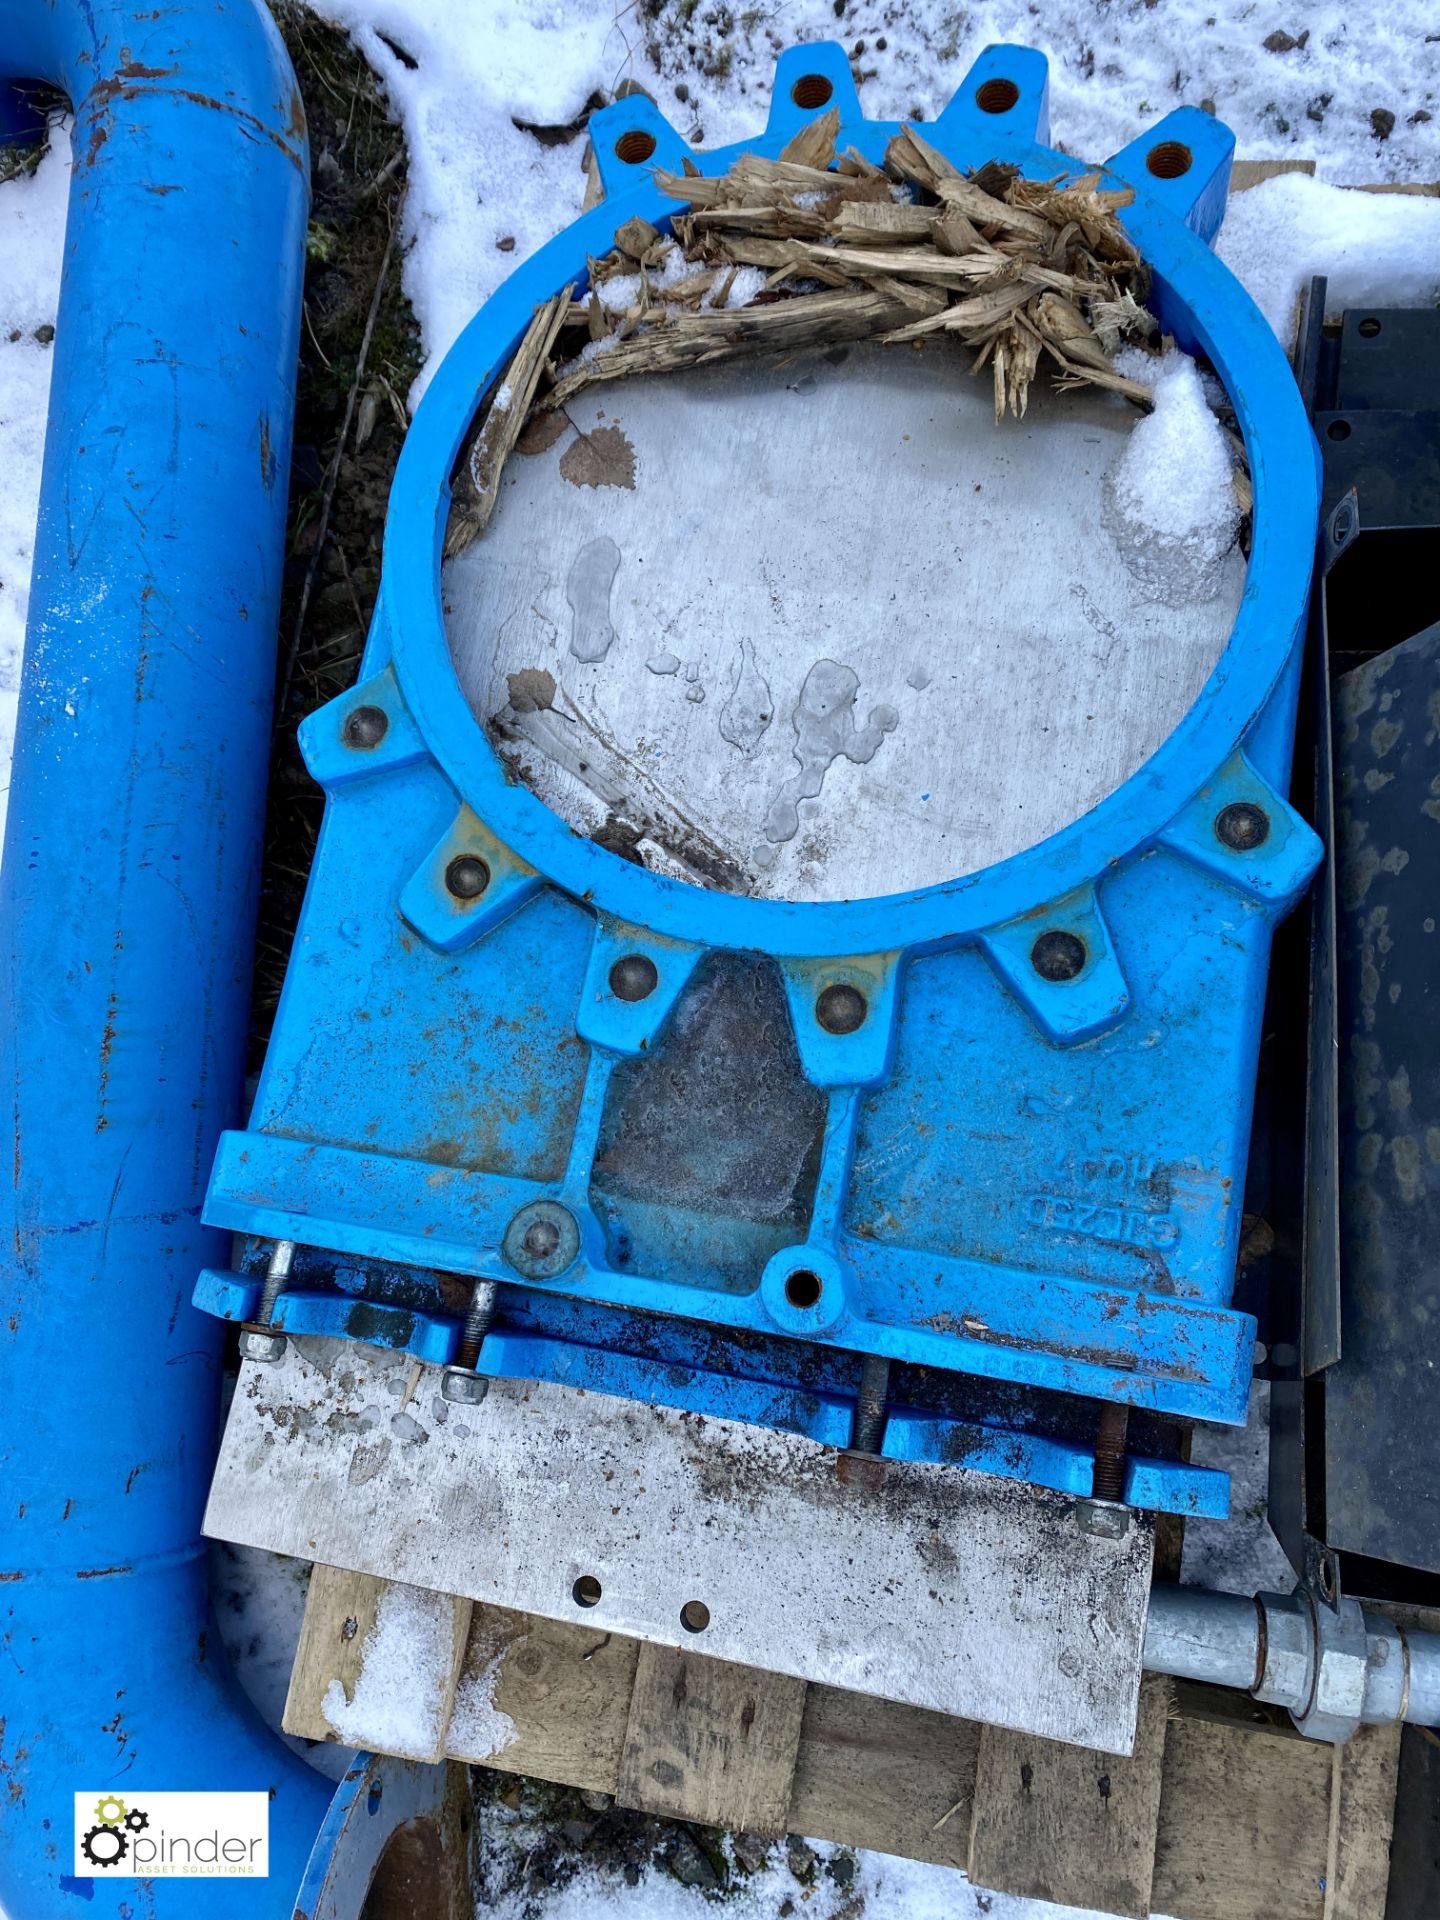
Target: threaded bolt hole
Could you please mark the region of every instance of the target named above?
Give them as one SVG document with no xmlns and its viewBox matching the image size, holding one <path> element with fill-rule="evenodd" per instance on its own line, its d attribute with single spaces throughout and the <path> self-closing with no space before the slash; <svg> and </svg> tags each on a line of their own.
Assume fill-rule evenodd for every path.
<svg viewBox="0 0 1440 1920">
<path fill-rule="evenodd" d="M 795 105 L 806 111 L 812 111 L 826 106 L 833 97 L 833 84 L 825 75 L 811 73 L 800 77 L 791 89 L 791 98 Z"/>
<path fill-rule="evenodd" d="M 614 145 L 615 156 L 623 163 L 629 165 L 639 165 L 652 157 L 657 149 L 654 135 L 645 129 L 635 128 L 620 135 Z"/>
<path fill-rule="evenodd" d="M 1146 163 L 1148 171 L 1156 178 L 1168 180 L 1180 178 L 1189 171 L 1193 163 L 1193 155 L 1189 146 L 1177 141 L 1166 141 L 1149 150 Z"/>
<path fill-rule="evenodd" d="M 786 1300 L 796 1309 L 807 1310 L 817 1306 L 823 1291 L 823 1283 L 817 1274 L 810 1270 L 801 1269 L 794 1272 L 786 1279 L 784 1290 Z"/>
<path fill-rule="evenodd" d="M 976 102 L 982 111 L 988 114 L 997 115 L 1009 112 L 1020 100 L 1020 89 L 1011 79 L 997 77 L 984 82 L 977 91 Z"/>
</svg>

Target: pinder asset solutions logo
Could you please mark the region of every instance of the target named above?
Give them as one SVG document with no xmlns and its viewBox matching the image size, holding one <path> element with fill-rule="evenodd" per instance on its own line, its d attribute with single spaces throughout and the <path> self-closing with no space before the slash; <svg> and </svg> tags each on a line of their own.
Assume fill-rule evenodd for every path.
<svg viewBox="0 0 1440 1920">
<path fill-rule="evenodd" d="M 136 1794 L 76 1793 L 74 1797 L 74 1872 L 77 1877 L 151 1878 L 166 1877 L 268 1877 L 269 1796 L 265 1791 L 243 1792 L 168 1792 Z"/>
</svg>

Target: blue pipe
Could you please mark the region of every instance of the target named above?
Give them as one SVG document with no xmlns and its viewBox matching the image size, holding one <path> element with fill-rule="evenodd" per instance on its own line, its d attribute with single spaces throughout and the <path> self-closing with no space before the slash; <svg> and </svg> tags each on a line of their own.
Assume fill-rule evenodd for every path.
<svg viewBox="0 0 1440 1920">
<path fill-rule="evenodd" d="M 75 108 L 75 155 L 0 907 L 0 952 L 8 956 L 0 1061 L 6 1123 L 5 1304 L 0 1316 L 0 1906 L 15 1920 L 66 1914 L 287 1916 L 330 1793 L 246 1708 L 208 1631 L 207 1560 L 198 1527 L 216 1441 L 221 1326 L 188 1305 L 195 1273 L 226 1255 L 225 1237 L 201 1228 L 198 1213 L 217 1136 L 240 1112 L 301 298 L 309 163 L 301 104 L 278 32 L 255 0 L 139 8 L 110 0 L 0 0 L 0 82 L 41 78 L 65 88 Z M 72 1794 L 242 1787 L 272 1791 L 269 1880 L 72 1878 Z"/>
</svg>

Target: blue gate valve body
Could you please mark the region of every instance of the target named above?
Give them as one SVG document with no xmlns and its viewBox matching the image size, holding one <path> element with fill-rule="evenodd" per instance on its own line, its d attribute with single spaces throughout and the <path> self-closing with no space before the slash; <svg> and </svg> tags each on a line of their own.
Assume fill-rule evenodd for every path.
<svg viewBox="0 0 1440 1920">
<path fill-rule="evenodd" d="M 1285 800 L 1318 502 L 1318 456 L 1278 341 L 1210 247 L 1223 215 L 1234 137 L 1206 113 L 1177 110 L 1107 162 L 1108 183 L 1135 190 L 1121 217 L 1154 275 L 1150 304 L 1164 330 L 1215 368 L 1240 422 L 1256 495 L 1247 584 L 1227 645 L 1192 707 L 1150 759 L 1101 803 L 1041 843 L 961 879 L 886 898 L 799 903 L 710 892 L 625 861 L 575 832 L 504 768 L 461 694 L 447 645 L 439 577 L 452 471 L 478 404 L 501 378 L 539 303 L 573 287 L 633 215 L 664 229 L 677 208 L 654 184 L 653 169 L 722 174 L 742 150 L 773 156 L 818 112 L 839 105 L 839 143 L 878 163 L 897 127 L 863 118 L 843 49 L 811 44 L 781 57 L 766 133 L 741 147 L 695 154 L 641 94 L 596 114 L 590 128 L 606 196 L 510 276 L 442 362 L 407 438 L 391 495 L 382 586 L 358 685 L 305 722 L 301 745 L 329 804 L 251 1127 L 221 1141 L 205 1219 L 255 1238 L 243 1272 L 202 1276 L 196 1303 L 233 1320 L 255 1316 L 268 1239 L 303 1248 L 269 1324 L 395 1344 L 441 1364 L 455 1360 L 471 1281 L 501 1282 L 478 1371 L 554 1380 L 847 1441 L 864 1356 L 898 1362 L 881 1450 L 895 1457 L 955 1460 L 1088 1496 L 1094 1451 L 1057 1394 L 1136 1409 L 1123 1498 L 1161 1511 L 1224 1513 L 1227 1477 L 1180 1462 L 1165 1420 L 1244 1422 L 1256 1325 L 1231 1304 L 1270 935 L 1316 869 L 1319 842 Z M 733 1128 L 664 1106 L 657 1073 L 687 1049 L 716 1043 L 748 1074 L 740 1002 L 766 1013 L 777 1111 L 754 1124 L 804 1132 L 806 1169 L 787 1208 L 755 1209 L 736 1196 Z M 1081 173 L 1048 142 L 1046 61 L 1031 50 L 997 45 L 983 53 L 926 137 L 964 171 L 999 159 L 1040 180 Z M 686 1123 L 687 1182 L 668 1166 Z"/>
</svg>

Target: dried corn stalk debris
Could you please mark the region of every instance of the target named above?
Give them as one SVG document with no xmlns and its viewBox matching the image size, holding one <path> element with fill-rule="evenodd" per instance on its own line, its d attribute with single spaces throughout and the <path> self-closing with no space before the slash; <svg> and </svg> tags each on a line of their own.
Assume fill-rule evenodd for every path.
<svg viewBox="0 0 1440 1920">
<path fill-rule="evenodd" d="M 545 303 L 517 350 L 502 396 L 476 424 L 459 464 L 445 552 L 459 551 L 483 528 L 494 505 L 500 469 L 530 409 L 555 410 L 595 383 L 768 351 L 825 346 L 867 338 L 897 345 L 944 333 L 974 351 L 973 372 L 991 368 L 996 418 L 1023 416 L 1042 364 L 1062 389 L 1096 385 L 1149 405 L 1153 388 L 1116 370 L 1113 357 L 1125 346 L 1161 347 L 1155 320 L 1144 305 L 1150 274 L 1118 216 L 1134 192 L 1101 188 L 1099 172 L 1066 183 L 1030 181 L 996 162 L 966 176 L 909 125 L 890 141 L 882 168 L 852 150 L 837 156 L 838 110 L 810 122 L 775 160 L 743 154 L 722 177 L 657 172 L 661 192 L 687 205 L 667 235 L 637 216 L 616 230 L 613 250 L 589 263 L 589 293 Z M 1235 483 L 1244 511 L 1249 509 L 1249 480 L 1239 453 Z"/>
</svg>

